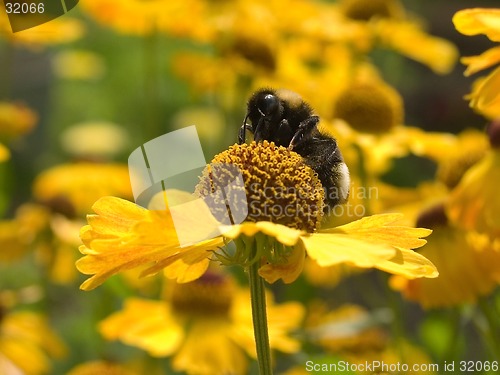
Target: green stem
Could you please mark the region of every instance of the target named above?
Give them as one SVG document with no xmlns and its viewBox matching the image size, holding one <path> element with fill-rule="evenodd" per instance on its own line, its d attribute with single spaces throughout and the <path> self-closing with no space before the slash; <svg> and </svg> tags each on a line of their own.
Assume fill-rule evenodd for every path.
<svg viewBox="0 0 500 375">
<path fill-rule="evenodd" d="M 156 29 L 145 37 L 144 42 L 144 88 L 145 98 L 144 107 L 145 111 L 144 128 L 144 141 L 148 141 L 160 135 L 159 113 L 160 101 L 160 96 L 159 89 L 160 79 L 158 59 L 159 51 L 159 36 Z"/>
<path fill-rule="evenodd" d="M 459 307 L 455 307 L 451 310 L 451 314 L 448 318 L 449 325 L 451 328 L 451 333 L 447 347 L 444 357 L 444 360 L 451 363 L 453 361 L 458 359 L 459 351 L 459 347 L 462 331 L 461 327 L 462 323 L 462 313 Z"/>
<path fill-rule="evenodd" d="M 478 305 L 484 316 L 488 324 L 489 331 L 483 333 L 486 339 L 489 343 L 491 347 L 493 353 L 498 361 L 500 358 L 500 328 L 498 322 L 499 317 L 495 310 L 487 299 L 479 298 Z"/>
<path fill-rule="evenodd" d="M 383 273 L 379 273 L 380 277 L 382 278 L 385 292 L 390 308 L 393 314 L 392 327 L 393 340 L 396 344 L 398 354 L 401 360 L 405 362 L 406 355 L 403 344 L 405 335 L 404 321 L 403 306 L 397 294 L 389 288 L 389 276 Z"/>
<path fill-rule="evenodd" d="M 267 322 L 266 303 L 264 281 L 260 276 L 258 272 L 261 263 L 257 261 L 250 265 L 248 272 L 250 288 L 252 313 L 254 332 L 256 343 L 257 359 L 259 367 L 259 371 L 260 375 L 272 375 L 272 368 L 270 348 Z M 258 251 L 257 247 L 258 240 L 253 243 L 253 251 L 254 255 Z"/>
</svg>

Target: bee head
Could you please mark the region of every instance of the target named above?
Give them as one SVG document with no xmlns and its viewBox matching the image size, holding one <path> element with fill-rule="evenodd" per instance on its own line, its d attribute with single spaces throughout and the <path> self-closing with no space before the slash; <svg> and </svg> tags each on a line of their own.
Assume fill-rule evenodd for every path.
<svg viewBox="0 0 500 375">
<path fill-rule="evenodd" d="M 267 117 L 272 116 L 278 112 L 279 112 L 280 102 L 279 98 L 275 95 L 271 93 L 267 93 L 262 96 L 257 98 L 257 109 L 262 116 L 266 118 Z"/>
</svg>

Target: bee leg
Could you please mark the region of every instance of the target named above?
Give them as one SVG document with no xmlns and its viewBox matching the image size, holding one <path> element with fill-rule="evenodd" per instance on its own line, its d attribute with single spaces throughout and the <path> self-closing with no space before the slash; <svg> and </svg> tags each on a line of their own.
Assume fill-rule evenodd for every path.
<svg viewBox="0 0 500 375">
<path fill-rule="evenodd" d="M 238 144 L 241 144 L 245 143 L 246 139 L 246 132 L 247 130 L 252 131 L 252 129 L 251 125 L 247 124 L 246 121 L 245 121 L 240 128 L 238 136 Z"/>
<path fill-rule="evenodd" d="M 316 127 L 319 122 L 319 116 L 312 116 L 301 122 L 297 131 L 294 135 L 288 147 L 291 150 L 302 143 L 307 135 Z"/>
<path fill-rule="evenodd" d="M 280 123 L 277 131 L 275 135 L 276 140 L 276 144 L 279 145 L 283 146 L 289 143 L 289 141 L 291 138 L 293 134 L 293 132 L 291 128 L 287 119 L 282 119 Z"/>
<path fill-rule="evenodd" d="M 265 117 L 262 117 L 259 121 L 255 129 L 255 131 L 253 131 L 254 137 L 254 141 L 258 143 L 262 141 L 263 140 L 268 139 L 269 134 L 268 133 L 268 127 L 269 125 Z M 252 130 L 252 128 L 249 129 Z"/>
</svg>

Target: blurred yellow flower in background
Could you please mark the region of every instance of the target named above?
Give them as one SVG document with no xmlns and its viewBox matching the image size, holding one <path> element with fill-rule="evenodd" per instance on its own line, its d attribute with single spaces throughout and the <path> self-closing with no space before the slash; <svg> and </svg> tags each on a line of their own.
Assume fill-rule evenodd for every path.
<svg viewBox="0 0 500 375">
<path fill-rule="evenodd" d="M 5 161 L 9 159 L 10 157 L 10 151 L 5 146 L 0 143 L 0 163 Z"/>
<path fill-rule="evenodd" d="M 130 137 L 123 127 L 117 124 L 105 121 L 92 121 L 75 124 L 65 130 L 60 137 L 60 141 L 63 148 L 67 153 L 76 157 L 74 158 L 107 161 L 112 157 L 118 155 L 124 151 L 130 142 Z"/>
<path fill-rule="evenodd" d="M 339 95 L 334 104 L 333 118 L 341 119 L 348 123 L 351 127 L 359 132 L 365 133 L 380 134 L 388 132 L 395 127 L 403 123 L 404 119 L 404 114 L 403 101 L 399 93 L 393 88 L 379 79 L 372 79 L 366 80 L 361 78 L 358 82 L 354 82 L 344 89 Z"/>
<path fill-rule="evenodd" d="M 447 74 L 452 70 L 458 57 L 458 52 L 455 46 L 447 40 L 429 35 L 421 24 L 407 15 L 402 3 L 397 0 L 344 0 L 340 2 L 342 12 L 346 17 L 363 24 L 370 32 L 374 41 L 374 46 L 390 48 L 407 57 L 430 67 L 436 74 Z"/>
<path fill-rule="evenodd" d="M 205 1 L 195 0 L 123 0 L 118 2 L 113 0 L 82 0 L 79 4 L 84 12 L 107 27 L 110 27 L 121 33 L 137 35 L 144 35 L 161 32 L 177 37 L 192 38 L 196 40 L 205 40 L 211 36 L 211 29 L 206 21 L 207 13 Z"/>
<path fill-rule="evenodd" d="M 0 300 L 0 373 L 5 374 L 16 374 L 20 373 L 28 375 L 40 375 L 50 373 L 52 359 L 63 357 L 66 353 L 66 347 L 50 327 L 45 317 L 38 313 L 26 311 L 8 311 L 4 310 Z"/>
<path fill-rule="evenodd" d="M 53 63 L 55 74 L 62 78 L 67 79 L 89 80 L 94 81 L 101 79 L 104 75 L 106 71 L 103 59 L 97 54 L 87 50 L 74 49 L 59 52 L 55 57 L 54 55 Z"/>
<path fill-rule="evenodd" d="M 360 306 L 356 305 L 347 304 L 333 310 L 329 310 L 326 305 L 320 302 L 314 302 L 309 306 L 306 324 L 306 332 L 310 340 L 331 352 L 338 353 L 346 352 L 361 353 L 383 350 L 387 346 L 389 339 L 388 334 L 380 327 L 380 323 L 387 323 L 390 319 L 387 311 L 378 311 L 378 319 L 375 312 L 372 313 Z"/>
<path fill-rule="evenodd" d="M 396 21 L 380 20 L 376 25 L 376 31 L 382 45 L 391 48 L 405 56 L 429 67 L 437 74 L 447 74 L 451 72 L 458 58 L 458 50 L 452 43 L 442 38 L 434 37 L 426 33 L 418 23 L 409 21 L 402 22 Z"/>
<path fill-rule="evenodd" d="M 7 142 L 17 138 L 18 137 L 24 135 L 32 130 L 38 121 L 38 116 L 35 112 L 25 105 L 21 103 L 13 103 L 0 101 L 0 141 Z"/>
<path fill-rule="evenodd" d="M 454 15 L 453 22 L 457 30 L 462 34 L 469 35 L 485 34 L 492 42 L 500 42 L 500 9 L 475 8 L 461 10 Z M 491 119 L 496 118 L 500 116 L 500 96 L 498 93 L 498 88 L 500 84 L 500 67 L 498 67 L 485 77 L 481 77 L 474 82 L 472 91 L 467 97 L 470 101 L 470 106 L 483 115 Z M 499 63 L 500 61 L 499 47 L 493 47 L 479 56 L 465 57 L 460 61 L 468 66 L 465 75 L 469 75 L 490 67 Z"/>
<path fill-rule="evenodd" d="M 140 373 L 128 368 L 124 365 L 107 361 L 99 360 L 83 363 L 76 366 L 66 373 L 66 375 L 95 375 L 99 374 L 106 375 L 140 375 Z"/>
<path fill-rule="evenodd" d="M 488 295 L 499 284 L 500 252 L 494 250 L 491 246 L 481 250 L 478 249 L 474 236 L 448 222 L 444 205 L 441 203 L 422 212 L 418 220 L 419 225 L 425 225 L 433 229 L 433 233 L 426 246 L 421 253 L 435 263 L 441 273 L 436 280 L 406 280 L 397 276 L 392 277 L 390 283 L 393 288 L 400 291 L 405 298 L 419 303 L 425 308 L 433 308 L 448 307 L 468 303 L 474 303 L 479 297 Z"/>
<path fill-rule="evenodd" d="M 5 220 L 0 221 L 0 259 L 3 263 L 17 260 L 21 258 L 34 248 L 31 247 L 41 232 L 47 229 L 50 219 L 50 211 L 45 207 L 38 205 L 27 203 L 18 208 L 13 219 Z"/>
<path fill-rule="evenodd" d="M 484 157 L 467 170 L 457 186 L 453 190 L 447 203 L 447 213 L 451 221 L 458 227 L 478 232 L 487 235 L 494 241 L 498 242 L 497 246 L 500 248 L 500 197 L 498 193 L 498 181 L 500 181 L 500 121 L 497 120 L 489 124 L 488 131 L 491 148 L 485 152 Z"/>
<path fill-rule="evenodd" d="M 83 217 L 90 209 L 93 203 L 102 196 L 111 195 L 130 199 L 132 195 L 128 167 L 124 165 L 115 163 L 100 163 L 80 162 L 59 165 L 45 170 L 37 176 L 33 184 L 33 198 L 52 207 L 56 210 L 60 210 L 69 216 L 75 216 Z"/>
<path fill-rule="evenodd" d="M 177 371 L 184 371 L 190 374 L 246 374 L 248 363 L 245 353 L 252 357 L 256 356 L 248 291 L 237 286 L 231 276 L 210 270 L 194 282 L 182 284 L 167 284 L 165 300 L 150 300 L 131 298 L 125 301 L 124 309 L 113 314 L 100 323 L 100 331 L 107 340 L 119 340 L 128 345 L 136 346 L 156 357 L 173 356 L 173 368 Z M 290 336 L 291 332 L 298 328 L 304 314 L 304 309 L 299 303 L 291 302 L 275 305 L 269 293 L 268 304 L 270 341 L 271 348 L 287 353 L 297 352 L 300 348 L 299 341 Z M 286 320 L 281 319 L 286 316 Z"/>
<path fill-rule="evenodd" d="M 310 307 L 306 322 L 306 333 L 309 340 L 322 348 L 326 353 L 335 355 L 335 359 L 340 360 L 344 364 L 359 365 L 358 370 L 352 372 L 361 374 L 369 372 L 378 374 L 387 369 L 390 374 L 401 373 L 396 367 L 404 363 L 414 373 L 423 375 L 436 373 L 429 366 L 432 362 L 431 358 L 420 349 L 402 338 L 392 339 L 383 325 L 391 322 L 394 318 L 389 309 L 381 309 L 369 311 L 359 305 L 347 304 L 332 310 L 328 309 L 324 304 L 315 302 Z M 302 374 L 311 373 L 297 369 L 286 374 Z M 367 365 L 372 365 L 369 369 Z M 331 358 L 329 362 L 333 362 Z"/>
</svg>

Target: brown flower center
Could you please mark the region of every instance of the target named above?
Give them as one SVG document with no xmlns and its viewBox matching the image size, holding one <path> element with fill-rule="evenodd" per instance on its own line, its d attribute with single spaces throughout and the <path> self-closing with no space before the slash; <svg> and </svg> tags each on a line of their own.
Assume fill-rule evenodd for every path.
<svg viewBox="0 0 500 375">
<path fill-rule="evenodd" d="M 396 18 L 402 16 L 404 10 L 398 0 L 344 0 L 341 4 L 344 15 L 349 18 L 360 21 L 368 21 L 373 18 Z"/>
<path fill-rule="evenodd" d="M 169 299 L 175 312 L 184 315 L 203 315 L 204 317 L 213 316 L 226 316 L 230 308 L 235 290 L 235 286 L 233 280 L 227 276 L 214 272 L 208 271 L 197 280 L 188 283 L 174 284 L 170 290 Z"/>
<path fill-rule="evenodd" d="M 419 215 L 415 226 L 419 228 L 427 228 L 434 229 L 448 225 L 448 219 L 446 214 L 444 204 L 440 203 L 433 206 L 427 208 L 422 211 Z"/>
<path fill-rule="evenodd" d="M 344 90 L 337 99 L 334 109 L 334 117 L 345 120 L 350 126 L 359 131 L 370 133 L 381 133 L 386 132 L 402 122 L 403 118 L 403 103 L 398 91 L 387 85 L 362 83 L 353 85 Z"/>
</svg>

